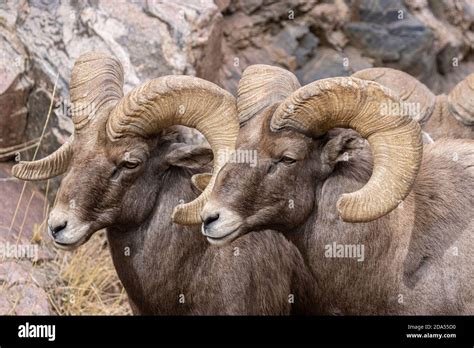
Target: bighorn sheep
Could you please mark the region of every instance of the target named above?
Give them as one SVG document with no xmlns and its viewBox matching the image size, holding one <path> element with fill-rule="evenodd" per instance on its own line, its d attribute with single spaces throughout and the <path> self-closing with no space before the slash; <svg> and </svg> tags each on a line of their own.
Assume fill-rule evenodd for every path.
<svg viewBox="0 0 474 348">
<path fill-rule="evenodd" d="M 385 103 L 398 103 L 398 99 L 390 90 L 374 82 L 347 77 L 320 80 L 300 88 L 296 76 L 282 69 L 263 65 L 247 67 L 239 84 L 237 107 L 242 126 L 237 142 L 237 151 L 257 151 L 258 164 L 254 166 L 228 162 L 219 173 L 210 199 L 202 211 L 203 226 L 202 231 L 213 244 L 224 245 L 249 231 L 269 228 L 281 231 L 299 247 L 319 285 L 317 297 L 324 313 L 356 314 L 474 314 L 474 264 L 473 260 L 474 234 L 473 218 L 474 214 L 474 140 L 444 140 L 428 145 L 423 151 L 419 125 L 407 115 L 383 114 L 381 110 Z"/>
<path fill-rule="evenodd" d="M 48 224 L 55 244 L 62 249 L 72 249 L 86 242 L 95 231 L 106 228 L 114 264 L 128 294 L 133 311 L 137 314 L 284 314 L 301 311 L 308 297 L 305 283 L 310 276 L 297 249 L 280 234 L 266 230 L 262 235 L 255 233 L 222 249 L 210 247 L 199 231 L 199 225 L 187 226 L 171 223 L 190 224 L 200 222 L 200 210 L 212 188 L 214 178 L 224 162 L 214 155 L 214 174 L 208 187 L 196 198 L 196 191 L 191 185 L 191 175 L 203 170 L 212 159 L 212 152 L 206 147 L 182 143 L 182 130 L 170 126 L 181 125 L 196 128 L 207 138 L 215 155 L 221 151 L 230 151 L 234 148 L 238 127 L 234 97 L 210 82 L 187 76 L 167 76 L 152 80 L 123 96 L 123 70 L 119 60 L 103 54 L 89 53 L 80 57 L 74 65 L 70 85 L 70 93 L 75 131 L 67 143 L 46 158 L 33 162 L 21 162 L 12 169 L 15 177 L 25 180 L 40 180 L 67 173 L 62 182 L 54 209 L 50 213 Z M 180 200 L 193 202 L 179 205 Z"/>
<path fill-rule="evenodd" d="M 406 108 L 413 106 L 411 114 L 414 119 L 419 122 L 423 130 L 429 134 L 435 140 L 444 137 L 474 139 L 474 74 L 471 74 L 462 81 L 458 83 L 452 91 L 447 95 L 444 94 L 436 96 L 422 83 L 405 72 L 389 68 L 370 68 L 359 71 L 352 75 L 353 77 L 377 82 L 384 86 L 389 88 L 397 94 L 403 102 Z"/>
</svg>

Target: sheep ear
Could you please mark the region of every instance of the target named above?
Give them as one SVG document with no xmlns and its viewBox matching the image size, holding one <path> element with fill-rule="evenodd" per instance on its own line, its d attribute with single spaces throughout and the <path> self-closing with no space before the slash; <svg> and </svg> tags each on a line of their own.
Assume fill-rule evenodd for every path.
<svg viewBox="0 0 474 348">
<path fill-rule="evenodd" d="M 192 176 L 191 180 L 193 185 L 200 191 L 202 192 L 206 188 L 209 183 L 211 178 L 212 178 L 212 174 L 210 173 L 200 173 Z"/>
<path fill-rule="evenodd" d="M 328 166 L 331 170 L 339 162 L 348 161 L 356 153 L 364 147 L 365 141 L 357 132 L 350 130 L 338 130 L 329 135 L 329 140 L 325 145 L 321 155 L 321 159 L 324 166 Z"/>
<path fill-rule="evenodd" d="M 213 159 L 213 154 L 211 148 L 204 146 L 197 145 L 179 144 L 175 144 L 172 149 L 165 157 L 166 160 L 169 165 L 194 169 L 201 168 L 209 164 Z"/>
</svg>

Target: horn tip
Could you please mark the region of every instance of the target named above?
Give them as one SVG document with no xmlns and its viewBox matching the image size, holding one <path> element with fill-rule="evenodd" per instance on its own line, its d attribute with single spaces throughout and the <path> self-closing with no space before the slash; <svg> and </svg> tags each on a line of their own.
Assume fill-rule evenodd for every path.
<svg viewBox="0 0 474 348">
<path fill-rule="evenodd" d="M 24 168 L 24 164 L 23 163 L 19 163 L 17 164 L 12 167 L 11 175 L 19 179 L 25 179 L 22 175 L 22 169 Z"/>
<path fill-rule="evenodd" d="M 177 224 L 184 225 L 192 225 L 199 224 L 202 222 L 199 214 L 195 213 L 191 213 L 187 208 L 186 204 L 182 205 L 180 205 L 175 207 L 172 214 L 171 218 L 172 222 Z"/>
<path fill-rule="evenodd" d="M 372 221 L 380 217 L 379 215 L 375 216 L 366 215 L 358 213 L 361 210 L 358 208 L 353 207 L 358 204 L 354 201 L 354 197 L 352 193 L 347 193 L 341 195 L 336 204 L 337 210 L 340 218 L 343 222 L 352 223 L 363 223 Z"/>
</svg>

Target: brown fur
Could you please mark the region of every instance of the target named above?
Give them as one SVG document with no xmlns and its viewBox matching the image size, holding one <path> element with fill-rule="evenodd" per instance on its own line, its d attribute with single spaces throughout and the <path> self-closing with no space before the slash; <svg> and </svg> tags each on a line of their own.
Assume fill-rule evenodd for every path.
<svg viewBox="0 0 474 348">
<path fill-rule="evenodd" d="M 372 171 L 371 153 L 367 143 L 351 130 L 336 129 L 315 140 L 290 130 L 275 133 L 270 131 L 269 122 L 275 106 L 252 118 L 241 130 L 238 141 L 238 149 L 253 149 L 257 151 L 258 165 L 253 168 L 246 164 L 228 163 L 221 172 L 208 205 L 216 208 L 216 213 L 237 214 L 241 221 L 239 234 L 269 228 L 281 231 L 298 246 L 318 283 L 318 302 L 326 314 L 474 314 L 474 265 L 473 261 L 474 235 L 473 217 L 474 213 L 474 142 L 470 140 L 443 140 L 425 147 L 421 168 L 411 192 L 399 207 L 384 217 L 369 223 L 344 223 L 338 217 L 336 203 L 342 193 L 355 191 L 366 183 Z M 359 263 L 353 258 L 325 258 L 325 246 L 333 244 L 359 244 L 365 246 L 365 260 Z M 286 154 L 296 159 L 295 163 L 287 163 L 282 159 Z"/>
<path fill-rule="evenodd" d="M 62 209 L 72 209 L 81 222 L 91 223 L 88 237 L 99 229 L 106 228 L 113 260 L 118 274 L 129 296 L 134 314 L 156 314 L 165 315 L 188 314 L 236 314 L 277 315 L 303 312 L 308 306 L 303 302 L 311 299 L 313 282 L 297 248 L 281 234 L 273 231 L 253 233 L 223 248 L 211 247 L 200 233 L 200 226 L 181 226 L 171 222 L 172 208 L 181 202 L 189 202 L 197 196 L 197 190 L 191 187 L 191 174 L 210 167 L 198 162 L 205 157 L 202 147 L 193 153 L 199 155 L 192 161 L 187 151 L 174 151 L 180 146 L 189 150 L 189 146 L 184 143 L 179 130 L 166 131 L 156 138 L 146 141 L 136 138 L 125 138 L 113 144 L 106 138 L 104 123 L 98 132 L 80 136 L 74 143 L 74 155 L 70 170 L 62 182 L 57 204 Z M 122 166 L 126 158 L 143 162 L 137 168 L 127 169 Z M 291 293 L 296 297 L 293 305 L 288 299 Z M 59 231 L 55 239 L 60 240 L 61 236 Z"/>
</svg>

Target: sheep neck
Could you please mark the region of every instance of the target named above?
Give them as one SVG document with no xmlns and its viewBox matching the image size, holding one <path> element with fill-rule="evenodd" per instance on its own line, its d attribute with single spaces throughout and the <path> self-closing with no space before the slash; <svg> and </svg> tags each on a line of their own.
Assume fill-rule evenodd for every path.
<svg viewBox="0 0 474 348">
<path fill-rule="evenodd" d="M 160 181 L 153 183 L 160 186 L 160 188 L 153 211 L 145 222 L 135 227 L 131 227 L 126 230 L 119 228 L 109 228 L 107 232 L 115 267 L 120 278 L 124 285 L 131 300 L 141 308 L 149 308 L 150 313 L 185 313 L 188 309 L 186 303 L 179 302 L 180 298 L 186 297 L 186 290 L 205 250 L 207 245 L 200 232 L 199 226 L 181 226 L 171 222 L 171 214 L 174 207 L 172 203 L 180 199 L 188 201 L 197 197 L 190 184 L 191 172 L 178 168 L 171 174 L 162 176 Z M 177 299 L 173 303 L 170 299 Z"/>
</svg>

